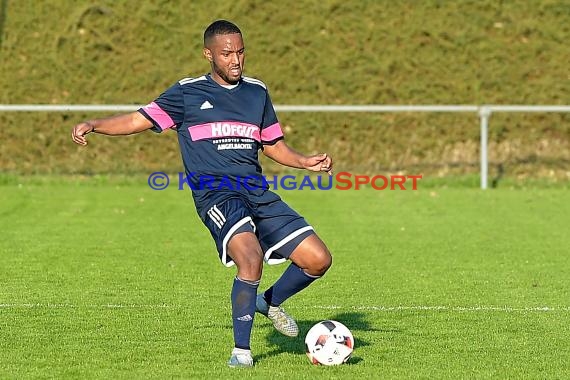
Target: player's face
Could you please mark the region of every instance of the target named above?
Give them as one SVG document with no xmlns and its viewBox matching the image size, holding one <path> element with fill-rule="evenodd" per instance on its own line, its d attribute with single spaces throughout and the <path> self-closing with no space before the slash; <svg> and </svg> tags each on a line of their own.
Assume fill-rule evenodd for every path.
<svg viewBox="0 0 570 380">
<path fill-rule="evenodd" d="M 217 82 L 223 85 L 230 84 L 235 84 L 240 80 L 243 71 L 245 56 L 245 50 L 241 34 L 229 34 L 225 35 L 216 35 L 212 37 L 208 44 L 204 49 L 204 56 L 210 61 L 212 69 L 212 78 Z"/>
</svg>

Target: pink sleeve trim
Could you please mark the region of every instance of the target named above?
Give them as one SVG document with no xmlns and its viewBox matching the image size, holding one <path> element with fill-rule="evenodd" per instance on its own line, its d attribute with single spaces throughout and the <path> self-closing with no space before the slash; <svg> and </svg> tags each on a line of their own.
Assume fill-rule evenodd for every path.
<svg viewBox="0 0 570 380">
<path fill-rule="evenodd" d="M 262 142 L 267 141 L 272 141 L 279 138 L 283 136 L 283 134 L 279 123 L 276 123 L 272 125 L 261 130 L 261 138 Z"/>
<path fill-rule="evenodd" d="M 167 129 L 171 127 L 175 124 L 172 119 L 159 105 L 153 102 L 142 108 L 147 114 L 150 117 L 157 123 L 162 130 Z"/>
</svg>

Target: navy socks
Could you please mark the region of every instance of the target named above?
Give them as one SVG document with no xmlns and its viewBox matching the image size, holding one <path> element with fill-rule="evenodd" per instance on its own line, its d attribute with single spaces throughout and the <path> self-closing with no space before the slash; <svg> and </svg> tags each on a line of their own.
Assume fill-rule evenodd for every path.
<svg viewBox="0 0 570 380">
<path fill-rule="evenodd" d="M 250 340 L 256 306 L 256 298 L 259 281 L 249 281 L 240 279 L 236 276 L 234 280 L 231 296 L 232 306 L 232 313 L 234 340 L 236 348 L 246 349 L 250 349 Z"/>
<path fill-rule="evenodd" d="M 246 349 L 250 349 L 250 339 L 256 307 L 256 298 L 259 281 L 250 281 L 239 279 L 237 276 L 234 280 L 231 296 L 232 306 L 232 315 L 234 339 L 236 348 Z M 264 296 L 267 303 L 272 306 L 279 306 L 289 298 L 307 287 L 320 276 L 312 276 L 306 273 L 292 262 L 275 284 L 265 291 Z"/>
<path fill-rule="evenodd" d="M 279 306 L 287 299 L 309 286 L 312 282 L 321 276 L 312 276 L 306 273 L 299 267 L 292 263 L 291 263 L 279 279 L 278 279 L 274 285 L 265 291 L 264 296 L 266 302 L 272 306 Z"/>
</svg>

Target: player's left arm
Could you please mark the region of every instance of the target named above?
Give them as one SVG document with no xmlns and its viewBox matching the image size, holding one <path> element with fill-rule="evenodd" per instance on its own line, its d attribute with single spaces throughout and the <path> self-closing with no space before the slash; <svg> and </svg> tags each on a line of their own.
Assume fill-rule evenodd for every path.
<svg viewBox="0 0 570 380">
<path fill-rule="evenodd" d="M 287 145 L 285 141 L 282 139 L 271 145 L 264 145 L 263 152 L 266 156 L 283 165 L 295 168 L 306 169 L 310 171 L 320 172 L 321 171 L 327 172 L 329 175 L 333 175 L 333 162 L 331 157 L 327 153 L 323 153 L 307 156 L 299 153 Z"/>
<path fill-rule="evenodd" d="M 269 95 L 266 91 L 266 99 L 261 128 L 260 138 L 264 154 L 273 160 L 283 165 L 295 168 L 305 169 L 317 172 L 323 171 L 331 175 L 333 163 L 331 157 L 324 153 L 307 156 L 300 153 L 291 148 L 283 139 L 283 134 L 272 103 Z"/>
</svg>

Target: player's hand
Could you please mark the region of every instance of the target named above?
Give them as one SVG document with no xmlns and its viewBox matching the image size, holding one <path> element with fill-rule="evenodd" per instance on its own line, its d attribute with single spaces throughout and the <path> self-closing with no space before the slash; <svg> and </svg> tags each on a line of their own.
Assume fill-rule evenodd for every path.
<svg viewBox="0 0 570 380">
<path fill-rule="evenodd" d="M 73 141 L 78 144 L 83 146 L 87 145 L 86 135 L 94 130 L 94 126 L 91 124 L 87 122 L 83 122 L 79 124 L 78 124 L 73 128 L 71 136 Z"/>
<path fill-rule="evenodd" d="M 316 155 L 310 156 L 305 159 L 303 163 L 304 167 L 308 170 L 317 172 L 322 171 L 327 172 L 331 177 L 333 174 L 333 165 L 332 158 L 325 153 L 321 153 Z"/>
</svg>

